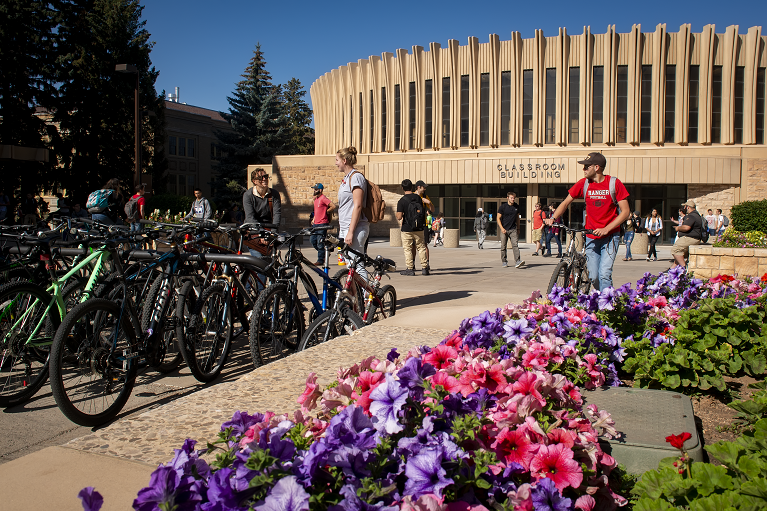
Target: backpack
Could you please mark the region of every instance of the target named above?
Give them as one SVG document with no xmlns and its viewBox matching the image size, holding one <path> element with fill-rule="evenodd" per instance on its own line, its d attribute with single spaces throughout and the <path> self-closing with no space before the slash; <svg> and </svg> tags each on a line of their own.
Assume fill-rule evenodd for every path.
<svg viewBox="0 0 767 511">
<path fill-rule="evenodd" d="M 420 199 L 409 201 L 404 216 L 407 224 L 412 227 L 413 231 L 423 230 L 424 224 L 424 206 Z"/>
<path fill-rule="evenodd" d="M 362 209 L 363 213 L 370 223 L 376 223 L 384 219 L 385 211 L 385 201 L 383 200 L 380 188 L 375 184 L 365 178 L 367 185 L 367 189 L 365 205 Z M 350 190 L 351 188 L 351 178 L 354 173 L 360 173 L 357 171 L 353 171 L 349 178 Z"/>
<path fill-rule="evenodd" d="M 439 230 L 440 232 L 441 224 L 441 223 L 439 219 L 435 219 L 432 224 L 431 227 L 432 231 L 438 232 Z"/>
<path fill-rule="evenodd" d="M 707 227 L 707 223 L 701 215 L 697 211 L 695 212 L 698 217 L 700 224 L 701 235 L 700 239 L 703 244 L 707 243 L 709 239 L 709 232 Z"/>
<path fill-rule="evenodd" d="M 728 217 L 724 215 L 722 215 L 722 225 L 725 227 L 729 226 L 729 224 L 730 222 Z"/>
<path fill-rule="evenodd" d="M 125 204 L 124 209 L 126 216 L 126 221 L 133 223 L 137 222 L 139 214 L 138 203 L 139 195 L 135 195 Z"/>
<path fill-rule="evenodd" d="M 114 191 L 110 189 L 101 189 L 93 192 L 89 195 L 85 206 L 88 212 L 92 214 L 97 213 L 101 213 L 107 210 L 109 206 L 108 200 Z"/>
</svg>

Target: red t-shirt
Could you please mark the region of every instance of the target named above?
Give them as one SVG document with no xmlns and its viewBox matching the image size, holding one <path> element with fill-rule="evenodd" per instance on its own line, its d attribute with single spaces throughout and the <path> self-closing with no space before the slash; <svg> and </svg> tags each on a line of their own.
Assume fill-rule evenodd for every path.
<svg viewBox="0 0 767 511">
<path fill-rule="evenodd" d="M 538 210 L 533 212 L 533 229 L 536 230 L 540 229 L 543 225 L 543 223 L 544 215 L 542 210 Z"/>
<path fill-rule="evenodd" d="M 321 195 L 314 200 L 314 219 L 313 217 L 314 224 L 324 224 L 329 223 L 327 213 L 330 202 L 328 198 L 324 195 Z"/>
<path fill-rule="evenodd" d="M 610 179 L 616 179 L 615 189 L 616 197 L 616 202 L 627 199 L 629 194 L 621 181 L 611 176 L 605 175 L 602 183 L 590 182 L 585 199 L 586 209 L 586 229 L 595 229 L 605 227 L 617 217 L 617 209 L 611 198 L 609 190 Z M 583 190 L 586 177 L 576 183 L 569 191 L 569 195 L 575 199 L 583 198 Z M 619 226 L 609 233 L 612 234 L 619 232 L 620 226 Z M 589 234 L 588 237 L 596 240 L 599 236 Z"/>
<path fill-rule="evenodd" d="M 132 197 L 138 197 L 136 204 L 137 204 L 137 212 L 138 214 L 135 220 L 137 221 L 144 218 L 141 213 L 141 206 L 145 206 L 146 202 L 144 196 L 141 196 L 137 194 Z"/>
</svg>

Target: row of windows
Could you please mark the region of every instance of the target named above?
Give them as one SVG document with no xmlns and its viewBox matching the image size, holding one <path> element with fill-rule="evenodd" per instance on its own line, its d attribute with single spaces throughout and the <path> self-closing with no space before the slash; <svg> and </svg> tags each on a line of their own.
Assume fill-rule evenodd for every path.
<svg viewBox="0 0 767 511">
<path fill-rule="evenodd" d="M 195 139 L 181 137 L 169 136 L 168 139 L 168 155 L 180 156 L 195 157 Z"/>
<path fill-rule="evenodd" d="M 596 65 L 592 70 L 592 109 L 591 138 L 593 143 L 602 143 L 604 139 L 604 68 Z M 639 143 L 650 143 L 651 134 L 652 65 L 642 65 L 640 82 Z M 568 99 L 567 142 L 573 144 L 579 142 L 580 67 L 571 67 L 568 71 Z M 618 66 L 616 76 L 616 143 L 627 143 L 628 93 L 628 66 Z M 665 120 L 663 128 L 663 140 L 667 143 L 674 142 L 676 113 L 676 69 L 674 65 L 666 65 L 665 89 Z M 545 144 L 555 144 L 557 70 L 549 67 L 546 71 L 544 137 Z M 531 145 L 533 138 L 533 70 L 524 70 L 522 80 L 522 145 Z M 688 142 L 698 143 L 699 97 L 699 66 L 691 65 L 689 71 Z M 714 66 L 712 77 L 712 109 L 711 138 L 713 143 L 721 143 L 722 109 L 722 66 Z M 503 71 L 501 75 L 501 145 L 510 145 L 511 105 L 511 71 Z M 735 144 L 742 143 L 744 111 L 744 67 L 736 67 L 733 112 Z M 469 75 L 461 75 L 458 89 L 460 100 L 458 128 L 460 132 L 459 142 L 461 147 L 469 147 Z M 489 126 L 490 109 L 489 92 L 489 72 L 480 75 L 480 146 L 489 146 Z M 429 79 L 424 82 L 424 149 L 431 149 L 433 145 L 433 81 Z M 759 68 L 757 74 L 756 119 L 756 142 L 764 145 L 765 68 Z M 450 90 L 450 77 L 442 77 L 442 147 L 451 147 Z M 416 148 L 416 82 L 408 82 L 409 112 L 406 138 L 408 150 Z M 401 101 L 400 84 L 394 84 L 394 150 L 402 150 Z M 387 111 L 386 88 L 382 87 L 380 92 L 381 104 L 381 145 L 386 146 Z M 374 143 L 375 114 L 374 109 L 374 91 L 370 89 L 370 132 L 369 136 L 370 148 Z M 362 92 L 359 101 L 359 137 L 363 139 Z"/>
<path fill-rule="evenodd" d="M 171 174 L 168 175 L 167 187 L 168 193 L 176 195 L 192 195 L 195 184 L 195 176 L 191 175 Z"/>
</svg>

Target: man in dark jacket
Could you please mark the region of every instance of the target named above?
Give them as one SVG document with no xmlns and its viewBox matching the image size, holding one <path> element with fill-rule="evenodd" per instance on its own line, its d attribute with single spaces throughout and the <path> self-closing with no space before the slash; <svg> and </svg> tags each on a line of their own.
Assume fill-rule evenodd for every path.
<svg viewBox="0 0 767 511">
<path fill-rule="evenodd" d="M 281 201 L 279 192 L 268 186 L 269 181 L 269 177 L 263 168 L 258 168 L 251 172 L 251 180 L 254 186 L 246 191 L 243 196 L 243 210 L 245 214 L 245 223 L 251 223 L 272 224 L 279 225 L 281 218 Z"/>
</svg>

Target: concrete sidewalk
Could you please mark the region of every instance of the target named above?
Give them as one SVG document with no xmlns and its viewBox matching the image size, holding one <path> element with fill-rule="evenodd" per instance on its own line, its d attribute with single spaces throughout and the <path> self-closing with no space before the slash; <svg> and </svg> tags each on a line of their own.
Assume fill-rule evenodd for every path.
<svg viewBox="0 0 767 511">
<path fill-rule="evenodd" d="M 532 245 L 521 245 L 524 268 L 501 268 L 499 242 L 485 242 L 485 250 L 478 250 L 475 243 L 462 242 L 459 249 L 430 248 L 432 275 L 407 277 L 395 273 L 383 282 L 394 285 L 398 298 L 397 312 L 394 317 L 361 330 L 351 337 L 343 338 L 257 369 L 232 382 L 223 383 L 186 396 L 136 417 L 117 422 L 61 447 L 51 447 L 0 465 L 0 501 L 3 509 L 46 510 L 81 510 L 77 494 L 84 486 L 94 486 L 105 498 L 104 510 L 129 509 L 137 491 L 149 483 L 149 476 L 158 463 L 170 460 L 187 435 L 202 441 L 214 438 L 220 424 L 236 410 L 261 411 L 268 409 L 284 412 L 296 409 L 295 398 L 302 392 L 307 372 L 318 372 L 321 383 L 326 383 L 340 366 L 348 366 L 370 354 L 382 356 L 395 346 L 402 351 L 419 344 L 435 345 L 464 319 L 509 303 L 519 303 L 537 289 L 545 290 L 558 259 L 531 256 Z M 635 281 L 647 271 L 658 273 L 669 268 L 669 247 L 659 247 L 661 259 L 654 263 L 638 260 L 622 262 L 625 248 L 621 247 L 614 269 L 615 286 Z M 398 269 L 405 268 L 402 248 L 389 246 L 388 240 L 373 240 L 368 251 L 371 256 L 380 255 L 396 260 Z M 304 246 L 305 253 L 312 254 L 313 248 Z"/>
</svg>

